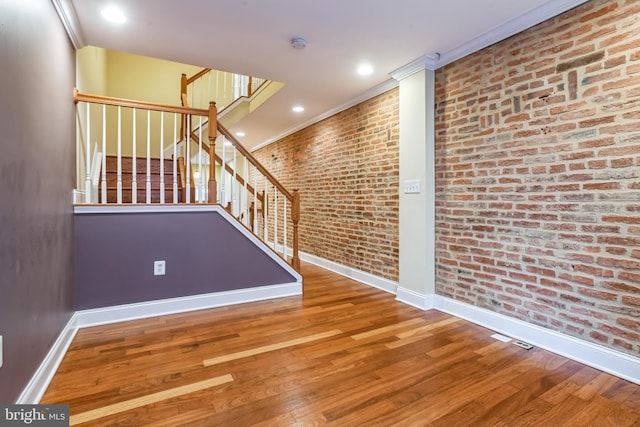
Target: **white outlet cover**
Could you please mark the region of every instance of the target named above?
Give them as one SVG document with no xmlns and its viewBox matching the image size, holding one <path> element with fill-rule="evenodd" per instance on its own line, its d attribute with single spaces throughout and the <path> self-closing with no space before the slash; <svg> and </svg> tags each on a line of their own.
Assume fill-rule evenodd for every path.
<svg viewBox="0 0 640 427">
<path fill-rule="evenodd" d="M 154 275 L 156 276 L 161 275 L 165 275 L 166 271 L 166 263 L 163 259 L 158 261 L 154 261 Z"/>
</svg>

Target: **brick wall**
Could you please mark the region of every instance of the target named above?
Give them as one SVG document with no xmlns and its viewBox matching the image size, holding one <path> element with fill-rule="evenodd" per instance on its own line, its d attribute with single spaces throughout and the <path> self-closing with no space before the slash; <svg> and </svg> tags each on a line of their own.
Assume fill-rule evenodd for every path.
<svg viewBox="0 0 640 427">
<path fill-rule="evenodd" d="M 436 71 L 437 243 L 437 293 L 635 355 L 640 354 L 640 23 L 640 1 L 595 0 Z"/>
<path fill-rule="evenodd" d="M 398 281 L 398 182 L 399 178 L 398 101 L 398 90 L 394 89 L 326 119 L 253 153 L 287 189 L 299 189 L 301 195 L 300 250 L 310 254 L 392 280 Z"/>
</svg>

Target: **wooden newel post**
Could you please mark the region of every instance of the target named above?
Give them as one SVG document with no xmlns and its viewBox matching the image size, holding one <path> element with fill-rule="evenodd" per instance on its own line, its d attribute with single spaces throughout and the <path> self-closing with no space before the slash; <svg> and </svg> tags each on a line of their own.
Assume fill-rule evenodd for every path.
<svg viewBox="0 0 640 427">
<path fill-rule="evenodd" d="M 300 260 L 298 254 L 298 225 L 300 217 L 300 197 L 299 193 L 296 188 L 293 192 L 293 198 L 291 210 L 291 214 L 293 225 L 293 250 L 291 264 L 296 271 L 300 272 Z"/>
<path fill-rule="evenodd" d="M 182 106 L 186 107 L 187 106 L 183 103 L 186 99 L 188 82 L 186 74 L 183 73 L 181 76 L 181 93 L 180 97 L 182 105 Z"/>
<path fill-rule="evenodd" d="M 217 137 L 217 108 L 215 102 L 211 101 L 209 105 L 208 131 L 209 135 L 209 170 L 208 193 L 208 203 L 217 203 L 217 184 L 215 174 L 215 141 Z"/>
<path fill-rule="evenodd" d="M 187 97 L 187 76 L 183 73 L 181 76 L 181 91 L 180 96 L 181 104 L 184 108 L 188 106 Z M 187 117 L 185 114 L 181 114 L 181 124 L 180 135 L 184 138 L 185 142 L 189 140 L 189 138 L 186 134 L 186 123 Z"/>
</svg>

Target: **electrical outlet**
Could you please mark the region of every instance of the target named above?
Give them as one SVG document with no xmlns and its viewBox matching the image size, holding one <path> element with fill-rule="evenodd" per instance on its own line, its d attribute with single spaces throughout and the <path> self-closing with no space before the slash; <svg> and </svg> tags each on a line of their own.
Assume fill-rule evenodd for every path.
<svg viewBox="0 0 640 427">
<path fill-rule="evenodd" d="M 404 194 L 419 194 L 420 192 L 420 180 L 416 179 L 412 180 L 404 180 Z"/>
<path fill-rule="evenodd" d="M 165 275 L 166 264 L 165 260 L 161 260 L 157 261 L 154 261 L 154 275 L 156 276 L 161 275 Z"/>
</svg>

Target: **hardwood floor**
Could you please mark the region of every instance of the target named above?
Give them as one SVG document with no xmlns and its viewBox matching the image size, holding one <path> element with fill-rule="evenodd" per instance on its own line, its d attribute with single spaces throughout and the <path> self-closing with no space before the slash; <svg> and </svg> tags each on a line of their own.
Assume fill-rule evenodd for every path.
<svg viewBox="0 0 640 427">
<path fill-rule="evenodd" d="M 312 426 L 316 425 L 371 426 L 640 426 L 640 386 L 537 348 L 526 350 L 490 337 L 494 332 L 434 310 L 425 312 L 395 301 L 394 296 L 308 264 L 303 264 L 304 296 L 279 299 L 95 327 L 80 330 L 41 402 L 46 403 L 69 403 L 71 410 L 71 425 L 240 426 Z"/>
</svg>

